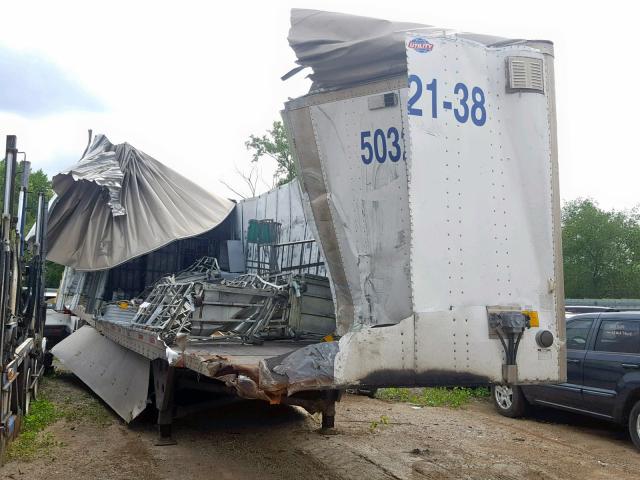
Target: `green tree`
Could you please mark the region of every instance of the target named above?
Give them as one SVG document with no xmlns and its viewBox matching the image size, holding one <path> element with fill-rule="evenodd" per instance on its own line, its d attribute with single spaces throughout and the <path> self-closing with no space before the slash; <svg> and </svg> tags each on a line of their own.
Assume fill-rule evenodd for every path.
<svg viewBox="0 0 640 480">
<path fill-rule="evenodd" d="M 252 161 L 257 162 L 262 158 L 269 157 L 276 161 L 277 167 L 274 176 L 274 184 L 281 185 L 288 183 L 296 177 L 295 167 L 289 145 L 286 131 L 281 121 L 274 121 L 271 130 L 267 130 L 266 134 L 261 136 L 251 135 L 248 141 L 245 142 L 245 147 L 253 153 Z"/>
<path fill-rule="evenodd" d="M 637 212 L 607 211 L 601 209 L 592 199 L 578 199 L 564 204 L 562 212 L 562 229 L 565 287 L 566 298 L 640 298 L 640 224 Z"/>
<path fill-rule="evenodd" d="M 45 270 L 45 288 L 58 288 L 60 284 L 64 270 L 65 266 L 47 260 Z"/>
<path fill-rule="evenodd" d="M 43 170 L 39 169 L 30 173 L 27 201 L 27 210 L 25 231 L 28 232 L 34 224 L 37 213 L 38 199 L 38 195 L 41 191 L 45 193 L 46 202 L 52 197 L 53 193 L 51 186 L 51 182 L 46 174 Z"/>
<path fill-rule="evenodd" d="M 46 173 L 42 169 L 30 172 L 28 187 L 26 216 L 25 223 L 25 231 L 27 234 L 35 222 L 36 214 L 37 216 L 38 194 L 43 191 L 47 200 L 51 198 L 53 194 L 50 181 Z M 14 198 L 14 212 L 17 213 L 18 205 L 18 199 L 22 175 L 22 166 L 18 163 L 18 169 L 16 176 Z M 0 191 L 4 191 L 5 173 L 5 163 L 3 160 L 0 164 L 0 178 L 2 182 L 2 186 L 0 186 Z M 4 200 L 4 196 L 0 195 L 0 209 L 3 208 Z"/>
</svg>

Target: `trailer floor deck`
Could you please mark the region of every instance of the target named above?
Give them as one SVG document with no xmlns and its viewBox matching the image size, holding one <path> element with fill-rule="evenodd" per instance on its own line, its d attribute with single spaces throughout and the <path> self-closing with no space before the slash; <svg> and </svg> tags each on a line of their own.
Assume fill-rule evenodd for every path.
<svg viewBox="0 0 640 480">
<path fill-rule="evenodd" d="M 188 339 L 181 350 L 177 345 L 172 352 L 179 361 L 179 366 L 183 366 L 208 376 L 214 376 L 211 369 L 207 368 L 207 364 L 216 360 L 222 360 L 228 364 L 258 367 L 259 363 L 263 360 L 287 354 L 304 347 L 319 342 L 303 339 L 266 340 L 261 344 L 248 344 L 228 337 L 223 339 L 194 337 Z M 129 323 L 98 320 L 86 317 L 90 324 L 101 333 L 117 343 L 150 359 L 161 358 L 166 359 L 168 353 L 164 343 L 157 338 L 157 332 L 144 330 Z"/>
<path fill-rule="evenodd" d="M 286 354 L 303 347 L 318 342 L 287 340 L 279 340 L 267 341 L 263 344 L 257 345 L 228 342 L 208 340 L 209 341 L 199 341 L 194 339 L 189 342 L 185 350 L 185 354 L 190 355 L 195 355 L 204 359 L 207 357 L 233 357 L 238 363 L 251 364 L 257 364 L 262 360 Z"/>
</svg>

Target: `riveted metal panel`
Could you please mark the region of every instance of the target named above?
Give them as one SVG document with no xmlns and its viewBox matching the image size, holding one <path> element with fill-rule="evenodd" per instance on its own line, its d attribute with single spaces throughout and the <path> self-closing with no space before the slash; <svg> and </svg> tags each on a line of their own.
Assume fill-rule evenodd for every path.
<svg viewBox="0 0 640 480">
<path fill-rule="evenodd" d="M 487 305 L 501 305 L 539 312 L 540 326 L 524 333 L 518 352 L 519 381 L 555 380 L 561 377 L 560 356 L 563 334 L 556 313 L 557 282 L 554 232 L 556 228 L 554 183 L 548 100 L 541 94 L 505 95 L 507 59 L 515 56 L 542 62 L 543 54 L 525 45 L 490 48 L 452 35 L 429 38 L 432 48 L 427 54 L 408 47 L 409 74 L 419 80 L 412 83 L 410 95 L 417 96 L 417 88 L 424 89 L 413 107 L 422 111 L 408 116 L 412 151 L 409 188 L 412 231 L 411 250 L 413 304 L 415 315 L 416 371 L 446 368 L 495 381 L 501 381 L 502 349 L 499 340 L 489 338 L 487 331 Z M 535 333 L 541 329 L 550 330 L 558 340 L 548 349 L 539 349 L 535 342 Z M 408 43 L 419 34 L 409 35 Z"/>
<path fill-rule="evenodd" d="M 310 107 L 315 136 L 318 140 L 318 148 L 324 181 L 327 189 L 331 214 L 336 230 L 338 245 L 354 307 L 354 323 L 368 325 L 397 323 L 411 314 L 409 275 L 409 223 L 403 113 L 399 105 L 369 111 L 369 96 L 361 96 Z M 405 91 L 397 90 L 390 92 L 402 98 L 402 103 L 406 102 Z"/>
<path fill-rule="evenodd" d="M 386 91 L 399 93 L 399 118 L 405 130 L 406 181 L 411 195 L 397 197 L 381 191 L 380 199 L 397 208 L 385 212 L 380 223 L 368 223 L 366 207 L 355 208 L 369 199 L 357 181 L 370 178 L 362 174 L 367 152 L 361 134 L 383 128 L 377 114 L 393 110 L 393 106 L 371 110 L 367 95 L 384 94 L 388 81 L 308 96 L 289 102 L 285 114 L 300 168 L 304 195 L 311 208 L 323 247 L 330 250 L 328 266 L 341 277 L 333 282 L 339 330 L 343 335 L 335 362 L 336 385 L 362 384 L 377 385 L 477 384 L 502 381 L 503 349 L 498 339 L 489 336 L 487 306 L 499 305 L 521 311 L 535 310 L 541 325 L 524 332 L 518 354 L 518 381 L 534 383 L 564 379 L 564 334 L 559 212 L 551 47 L 549 43 L 520 42 L 489 46 L 461 36 L 439 32 L 427 38 L 433 47 L 408 51 L 409 77 L 420 76 L 421 93 L 398 79 L 397 88 Z M 369 280 L 376 258 L 363 247 L 368 234 L 389 244 L 387 234 L 394 230 L 402 206 L 410 208 L 410 250 L 405 281 L 409 283 L 406 317 L 398 316 L 388 323 L 377 308 L 384 302 Z M 523 91 L 516 95 L 507 95 L 507 58 L 515 56 L 540 60 L 544 66 L 544 94 Z M 535 342 L 535 332 L 548 328 L 557 340 L 550 349 L 540 348 Z M 386 163 L 373 160 L 378 176 Z"/>
</svg>

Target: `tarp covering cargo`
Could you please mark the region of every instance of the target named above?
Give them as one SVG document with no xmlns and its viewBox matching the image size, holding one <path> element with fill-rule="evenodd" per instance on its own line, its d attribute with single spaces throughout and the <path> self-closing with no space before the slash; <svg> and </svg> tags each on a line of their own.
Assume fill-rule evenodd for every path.
<svg viewBox="0 0 640 480">
<path fill-rule="evenodd" d="M 126 143 L 114 145 L 103 135 L 98 135 L 79 162 L 54 177 L 52 186 L 58 197 L 50 208 L 48 234 L 49 260 L 84 271 L 107 269 L 154 250 L 176 240 L 199 235 L 219 225 L 233 209 L 234 203 L 208 192 L 143 152 Z"/>
</svg>

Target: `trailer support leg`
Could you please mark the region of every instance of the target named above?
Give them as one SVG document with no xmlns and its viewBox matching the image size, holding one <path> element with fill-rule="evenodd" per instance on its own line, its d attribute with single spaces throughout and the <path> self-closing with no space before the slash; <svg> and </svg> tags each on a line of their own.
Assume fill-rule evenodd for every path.
<svg viewBox="0 0 640 480">
<path fill-rule="evenodd" d="M 331 390 L 324 393 L 324 407 L 322 411 L 322 425 L 321 432 L 326 433 L 331 433 L 335 432 L 335 403 L 339 400 L 340 396 L 340 392 L 336 390 Z"/>
<path fill-rule="evenodd" d="M 335 428 L 335 405 L 331 406 L 333 407 L 329 407 L 324 411 L 322 413 L 322 429 L 324 430 L 331 429 Z"/>
<path fill-rule="evenodd" d="M 153 371 L 156 406 L 158 410 L 158 417 L 157 421 L 158 429 L 158 438 L 155 445 L 175 445 L 176 443 L 172 436 L 172 424 L 174 416 L 174 394 L 175 382 L 175 368 L 168 365 L 166 361 L 158 359 L 152 362 Z"/>
</svg>

